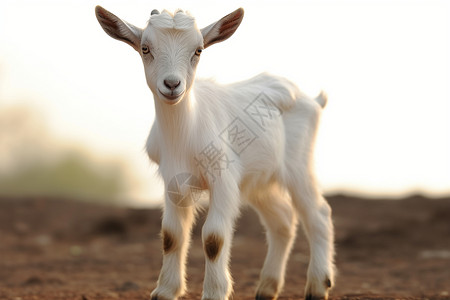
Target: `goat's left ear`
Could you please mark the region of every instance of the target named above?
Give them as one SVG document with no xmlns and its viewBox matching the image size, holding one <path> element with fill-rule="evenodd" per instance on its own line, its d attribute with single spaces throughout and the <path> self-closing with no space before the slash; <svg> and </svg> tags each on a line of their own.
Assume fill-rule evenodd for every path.
<svg viewBox="0 0 450 300">
<path fill-rule="evenodd" d="M 216 43 L 221 42 L 227 39 L 232 36 L 239 26 L 244 16 L 244 12 L 243 8 L 240 8 L 235 11 L 229 14 L 218 21 L 200 30 L 203 36 L 204 42 L 204 49 Z"/>
</svg>

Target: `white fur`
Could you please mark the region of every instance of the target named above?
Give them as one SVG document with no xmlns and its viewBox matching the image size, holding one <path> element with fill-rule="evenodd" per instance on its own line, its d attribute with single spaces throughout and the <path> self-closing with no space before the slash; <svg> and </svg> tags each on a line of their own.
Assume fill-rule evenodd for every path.
<svg viewBox="0 0 450 300">
<path fill-rule="evenodd" d="M 249 80 L 228 85 L 221 85 L 209 80 L 194 80 L 195 70 L 199 58 L 194 54 L 197 48 L 208 47 L 222 31 L 220 26 L 234 19 L 232 33 L 221 38 L 227 39 L 238 27 L 244 11 L 237 11 L 199 31 L 192 17 L 180 11 L 172 15 L 166 11 L 152 16 L 146 28 L 137 34 L 134 26 L 127 31 L 122 25 L 116 32 L 104 19 L 124 22 L 98 6 L 97 16 L 105 31 L 113 37 L 131 44 L 142 55 L 148 84 L 154 95 L 156 118 L 145 146 L 150 159 L 158 164 L 160 173 L 167 187 L 178 174 L 188 173 L 199 179 L 201 189 L 208 189 L 210 193 L 209 211 L 202 232 L 204 243 L 212 233 L 224 240 L 216 259 L 206 258 L 203 299 L 229 299 L 232 289 L 232 281 L 228 266 L 234 225 L 242 202 L 248 203 L 256 209 L 267 231 L 268 251 L 260 277 L 256 298 L 265 299 L 276 298 L 283 286 L 286 263 L 294 240 L 298 216 L 302 223 L 310 244 L 311 253 L 305 294 L 307 298 L 326 298 L 328 294 L 327 280 L 334 282 L 333 257 L 334 253 L 331 209 L 320 193 L 313 172 L 313 146 L 322 108 L 326 103 L 326 95 L 322 93 L 314 100 L 299 91 L 295 85 L 286 79 L 267 74 L 261 74 Z M 181 207 L 175 204 L 167 192 L 161 230 L 173 234 L 175 247 L 163 255 L 163 264 L 157 287 L 152 293 L 152 299 L 175 299 L 185 293 L 185 266 L 191 230 L 195 217 L 195 205 Z M 220 158 L 215 165 L 208 165 L 207 149 Z M 172 90 L 163 82 L 169 79 L 180 84 Z M 192 189 L 181 189 L 184 197 L 193 199 Z M 142 46 L 150 47 L 150 55 L 140 52 Z M 173 99 L 164 95 L 180 96 Z"/>
</svg>

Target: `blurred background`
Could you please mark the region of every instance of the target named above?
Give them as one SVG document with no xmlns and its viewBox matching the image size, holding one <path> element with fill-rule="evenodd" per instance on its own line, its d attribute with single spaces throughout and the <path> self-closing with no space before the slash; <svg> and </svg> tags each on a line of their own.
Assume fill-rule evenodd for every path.
<svg viewBox="0 0 450 300">
<path fill-rule="evenodd" d="M 130 46 L 112 39 L 103 32 L 94 15 L 94 6 L 99 4 L 134 25 L 144 27 L 152 9 L 186 9 L 194 15 L 200 28 L 206 26 L 240 6 L 247 11 L 243 22 L 233 38 L 205 50 L 197 71 L 197 77 L 212 77 L 223 83 L 241 80 L 265 71 L 288 77 L 309 95 L 314 96 L 322 89 L 329 94 L 329 104 L 324 111 L 316 151 L 317 172 L 324 192 L 328 194 L 345 193 L 359 196 L 396 198 L 418 193 L 433 197 L 450 195 L 450 23 L 450 3 L 444 0 L 390 1 L 260 1 L 94 1 L 39 1 L 5 0 L 0 2 L 0 197 L 47 196 L 124 203 L 134 206 L 150 206 L 161 203 L 163 188 L 155 167 L 149 162 L 144 150 L 145 141 L 154 119 L 154 106 L 151 93 L 146 84 L 140 56 Z"/>
</svg>

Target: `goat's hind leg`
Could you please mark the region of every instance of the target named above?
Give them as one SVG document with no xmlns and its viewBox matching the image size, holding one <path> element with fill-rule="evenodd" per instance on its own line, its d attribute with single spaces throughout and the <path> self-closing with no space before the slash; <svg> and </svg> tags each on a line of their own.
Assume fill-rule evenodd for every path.
<svg viewBox="0 0 450 300">
<path fill-rule="evenodd" d="M 257 288 L 256 297 L 257 300 L 267 300 L 276 299 L 284 284 L 285 270 L 287 261 L 294 241 L 296 230 L 296 215 L 293 209 L 288 195 L 277 184 L 273 184 L 268 188 L 260 191 L 255 195 L 249 196 L 249 201 L 259 214 L 262 223 L 266 229 L 266 234 L 268 245 L 268 250 L 263 267 L 260 274 L 260 280 Z"/>
<path fill-rule="evenodd" d="M 329 205 L 319 192 L 313 174 L 304 174 L 303 178 L 298 177 L 290 183 L 288 188 L 291 194 L 293 202 L 299 212 L 299 216 L 310 245 L 310 260 L 307 275 L 307 282 L 305 292 L 305 299 L 327 299 L 328 295 L 328 290 L 331 288 L 334 281 L 334 266 L 333 262 L 334 254 L 334 232 L 331 217 L 331 209 Z"/>
</svg>

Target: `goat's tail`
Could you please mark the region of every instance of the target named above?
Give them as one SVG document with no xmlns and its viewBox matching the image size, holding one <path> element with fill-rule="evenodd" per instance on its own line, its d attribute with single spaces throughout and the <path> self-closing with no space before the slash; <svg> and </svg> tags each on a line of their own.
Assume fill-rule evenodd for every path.
<svg viewBox="0 0 450 300">
<path fill-rule="evenodd" d="M 315 98 L 315 101 L 323 108 L 325 107 L 328 101 L 328 97 L 326 93 L 323 91 L 321 91 L 319 95 Z"/>
</svg>

